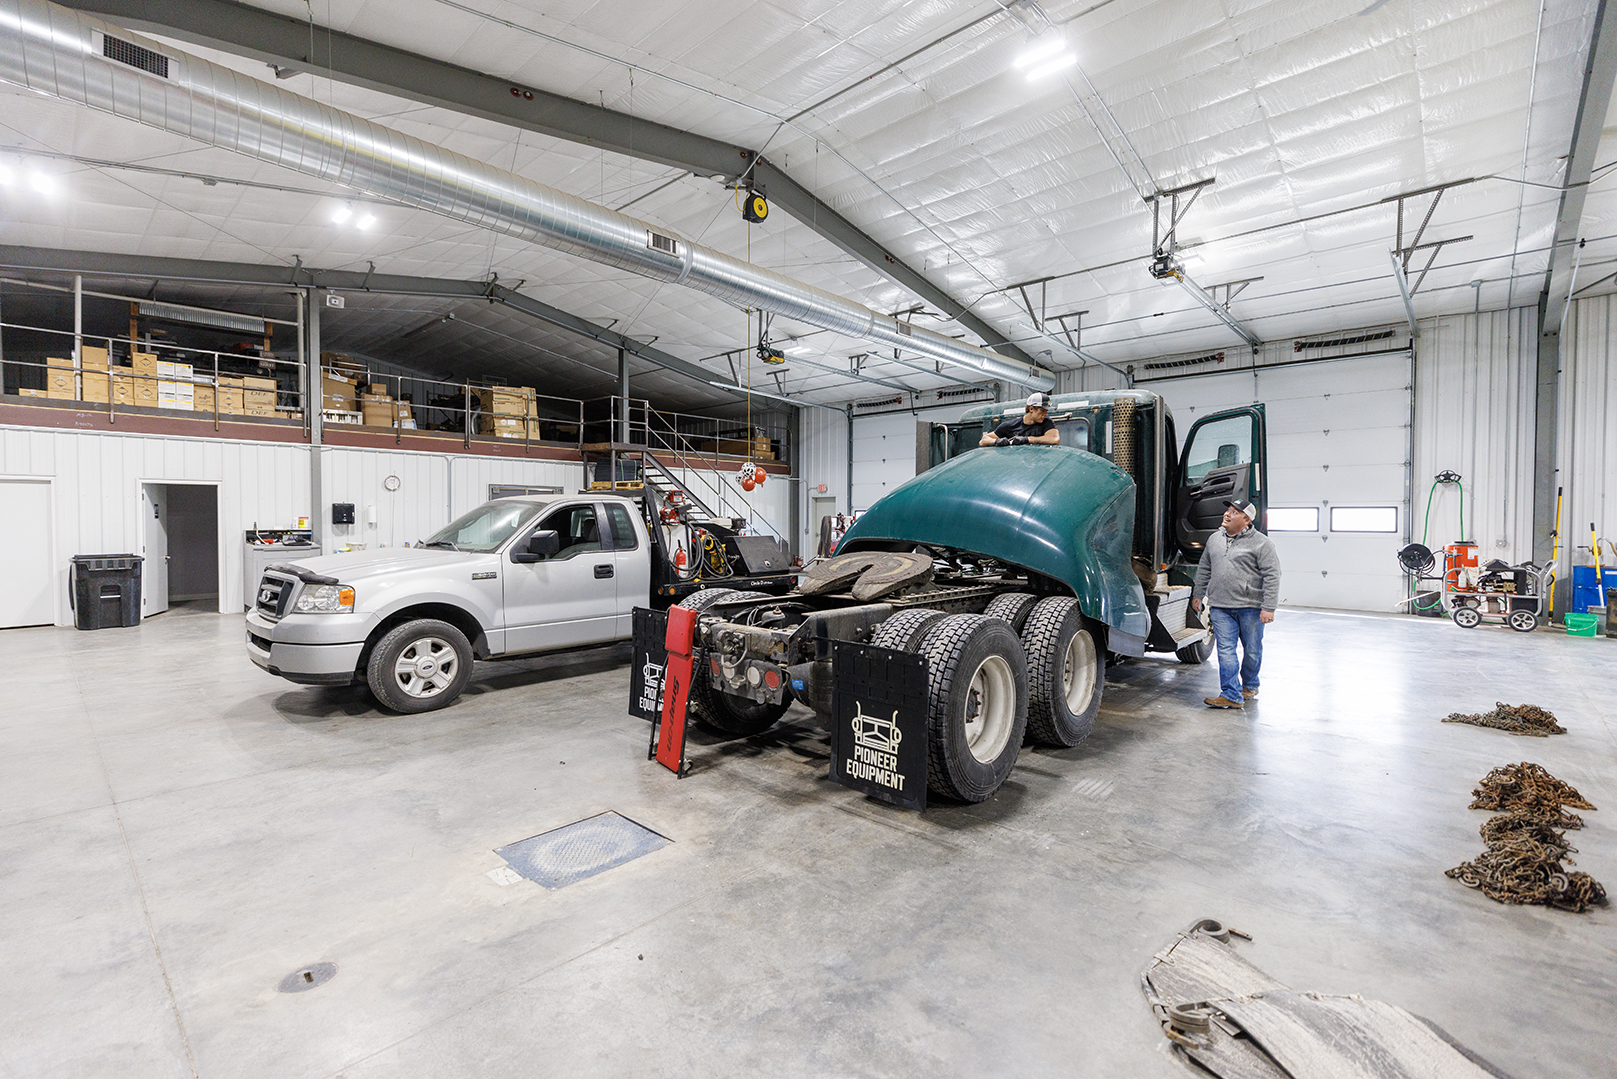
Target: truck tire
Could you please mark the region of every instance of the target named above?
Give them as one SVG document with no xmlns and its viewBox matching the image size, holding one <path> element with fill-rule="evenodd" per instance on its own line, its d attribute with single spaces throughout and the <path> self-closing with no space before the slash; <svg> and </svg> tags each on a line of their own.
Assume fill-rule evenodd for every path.
<svg viewBox="0 0 1617 1079">
<path fill-rule="evenodd" d="M 1214 641 L 1210 635 L 1196 643 L 1177 650 L 1175 655 L 1182 664 L 1197 666 L 1205 663 L 1214 650 Z"/>
<path fill-rule="evenodd" d="M 928 660 L 928 787 L 933 794 L 966 802 L 980 802 L 991 796 L 1010 774 L 1021 748 L 1027 720 L 1028 664 L 1021 642 L 1004 621 L 979 615 L 953 615 L 936 623 L 919 647 Z"/>
<path fill-rule="evenodd" d="M 1077 746 L 1091 732 L 1104 692 L 1104 655 L 1085 623 L 1076 598 L 1052 597 L 1039 601 L 1029 616 L 1020 638 L 1027 654 L 1029 678 L 1028 735 L 1038 744 L 1063 747 Z"/>
<path fill-rule="evenodd" d="M 1038 596 L 1028 593 L 1007 593 L 994 597 L 983 611 L 984 616 L 1000 618 L 1008 622 L 1017 633 L 1021 634 L 1030 613 L 1039 600 Z"/>
<path fill-rule="evenodd" d="M 946 617 L 944 612 L 928 609 L 914 609 L 899 612 L 877 626 L 872 633 L 869 644 L 907 652 L 917 652 L 925 636 L 934 624 Z"/>
<path fill-rule="evenodd" d="M 366 670 L 366 680 L 373 694 L 384 707 L 397 713 L 414 714 L 442 708 L 458 697 L 470 679 L 474 657 L 471 645 L 463 633 L 450 623 L 435 619 L 416 619 L 401 624 L 387 633 L 372 651 Z"/>
<path fill-rule="evenodd" d="M 693 666 L 687 706 L 699 722 L 722 733 L 737 736 L 748 736 L 762 733 L 774 725 L 789 708 L 792 698 L 788 689 L 781 704 L 760 703 L 713 688 L 708 675 L 707 650 L 699 647 L 693 653 Z M 680 606 L 701 611 L 720 601 L 767 598 L 766 593 L 715 588 L 701 590 L 681 601 Z"/>
</svg>

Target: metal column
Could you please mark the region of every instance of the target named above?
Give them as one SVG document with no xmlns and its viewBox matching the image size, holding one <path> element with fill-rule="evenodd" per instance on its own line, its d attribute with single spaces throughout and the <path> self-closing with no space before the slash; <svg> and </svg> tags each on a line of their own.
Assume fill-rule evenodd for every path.
<svg viewBox="0 0 1617 1079">
<path fill-rule="evenodd" d="M 618 406 L 621 410 L 619 428 L 616 441 L 626 444 L 630 442 L 630 419 L 629 396 L 630 390 L 627 351 L 620 347 L 617 351 L 618 375 Z"/>
<path fill-rule="evenodd" d="M 320 298 L 318 289 L 304 290 L 307 302 L 300 301 L 300 305 L 306 306 L 308 372 L 311 394 L 306 403 L 310 418 L 310 520 L 314 541 L 321 544 L 324 540 L 326 508 L 324 502 L 322 476 L 322 435 L 321 408 L 323 404 L 323 385 L 321 381 Z"/>
</svg>

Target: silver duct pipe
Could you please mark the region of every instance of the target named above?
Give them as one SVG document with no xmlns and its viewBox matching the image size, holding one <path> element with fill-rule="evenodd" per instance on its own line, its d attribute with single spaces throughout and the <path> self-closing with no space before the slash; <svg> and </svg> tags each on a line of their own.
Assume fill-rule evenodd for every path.
<svg viewBox="0 0 1617 1079">
<path fill-rule="evenodd" d="M 1033 388 L 1054 389 L 1052 373 L 893 319 L 852 301 L 689 242 L 658 227 L 437 147 L 43 0 L 0 0 L 0 80 L 240 153 L 371 194 L 375 194 L 660 281 L 685 285 L 742 307 L 749 307 Z"/>
</svg>

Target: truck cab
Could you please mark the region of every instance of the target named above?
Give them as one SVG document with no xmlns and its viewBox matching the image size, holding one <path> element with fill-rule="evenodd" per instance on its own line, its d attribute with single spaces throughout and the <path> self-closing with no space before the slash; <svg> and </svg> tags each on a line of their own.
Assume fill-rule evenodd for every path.
<svg viewBox="0 0 1617 1079">
<path fill-rule="evenodd" d="M 1138 656 L 1148 651 L 1180 653 L 1185 662 L 1203 662 L 1210 649 L 1210 639 L 1186 630 L 1201 630 L 1200 620 L 1188 609 L 1189 591 L 1205 542 L 1221 525 L 1225 501 L 1253 501 L 1261 512 L 1267 508 L 1266 415 L 1261 403 L 1218 411 L 1195 420 L 1180 443 L 1175 419 L 1164 398 L 1147 390 L 1122 390 L 1052 396 L 1049 414 L 1063 445 L 1106 459 L 1127 474 L 1134 484 L 1134 513 L 1129 555 L 1153 624 L 1143 639 L 1117 626 L 1109 636 L 1109 649 L 1116 654 Z M 917 423 L 918 472 L 970 452 L 1009 452 L 977 446 L 982 435 L 1024 410 L 1020 401 L 977 406 L 952 423 Z"/>
</svg>

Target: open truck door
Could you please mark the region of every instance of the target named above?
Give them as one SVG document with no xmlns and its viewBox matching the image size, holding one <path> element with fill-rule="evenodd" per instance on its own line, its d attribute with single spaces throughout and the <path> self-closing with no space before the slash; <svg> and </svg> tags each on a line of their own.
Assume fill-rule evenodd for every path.
<svg viewBox="0 0 1617 1079">
<path fill-rule="evenodd" d="M 1212 413 L 1196 422 L 1187 434 L 1177 473 L 1174 509 L 1174 536 L 1189 562 L 1195 562 L 1211 534 L 1220 528 L 1226 501 L 1255 503 L 1260 514 L 1254 523 L 1261 530 L 1265 530 L 1268 486 L 1266 466 L 1266 417 L 1263 403 Z"/>
</svg>

